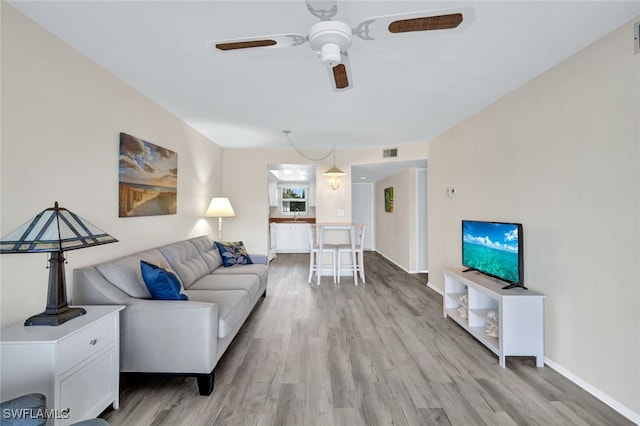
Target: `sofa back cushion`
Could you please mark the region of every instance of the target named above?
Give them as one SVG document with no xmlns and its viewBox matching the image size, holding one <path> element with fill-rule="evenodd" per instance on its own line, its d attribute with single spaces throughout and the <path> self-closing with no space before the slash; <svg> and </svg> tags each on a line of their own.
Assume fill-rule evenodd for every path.
<svg viewBox="0 0 640 426">
<path fill-rule="evenodd" d="M 152 249 L 146 251 L 130 255 L 98 264 L 96 268 L 107 280 L 131 297 L 152 299 L 152 297 L 145 284 L 142 277 L 140 265 L 140 260 L 165 268 L 170 268 L 171 266 L 166 259 L 158 249 Z"/>
<path fill-rule="evenodd" d="M 181 280 L 185 289 L 193 284 L 193 282 L 209 273 L 209 269 L 203 258 L 193 244 L 188 241 L 180 241 L 159 248 L 160 252 L 165 256 L 171 267 L 177 274 Z"/>
<path fill-rule="evenodd" d="M 218 268 L 222 266 L 223 262 L 218 249 L 213 238 L 207 235 L 204 235 L 199 237 L 193 238 L 189 240 L 196 248 L 206 263 L 209 269 L 209 272 L 211 272 Z"/>
</svg>

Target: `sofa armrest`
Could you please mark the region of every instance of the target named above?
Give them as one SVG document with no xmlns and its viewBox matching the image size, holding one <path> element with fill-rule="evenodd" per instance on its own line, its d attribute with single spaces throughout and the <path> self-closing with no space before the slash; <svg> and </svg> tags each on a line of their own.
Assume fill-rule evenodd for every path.
<svg viewBox="0 0 640 426">
<path fill-rule="evenodd" d="M 215 366 L 218 358 L 217 350 L 218 324 L 218 305 L 214 303 L 199 302 L 195 301 L 134 299 L 121 313 L 121 371 L 134 372 L 189 373 L 209 374 Z"/>
<path fill-rule="evenodd" d="M 123 305 L 128 305 L 131 301 L 136 300 L 112 284 L 107 280 L 93 267 L 84 267 L 73 270 L 73 290 L 72 303 L 76 305 L 108 305 L 112 304 Z"/>
<path fill-rule="evenodd" d="M 250 254 L 249 256 L 252 262 L 258 264 L 268 264 L 268 256 L 264 255 L 254 254 Z"/>
</svg>

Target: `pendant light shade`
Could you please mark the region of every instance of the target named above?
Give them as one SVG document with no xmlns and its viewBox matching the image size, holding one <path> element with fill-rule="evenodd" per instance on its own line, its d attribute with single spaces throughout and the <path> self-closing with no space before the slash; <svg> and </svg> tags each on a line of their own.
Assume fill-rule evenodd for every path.
<svg viewBox="0 0 640 426">
<path fill-rule="evenodd" d="M 333 153 L 333 167 L 324 172 L 323 175 L 329 178 L 329 185 L 332 190 L 336 190 L 340 188 L 340 177 L 344 176 L 347 174 L 335 166 L 335 147 Z"/>
</svg>

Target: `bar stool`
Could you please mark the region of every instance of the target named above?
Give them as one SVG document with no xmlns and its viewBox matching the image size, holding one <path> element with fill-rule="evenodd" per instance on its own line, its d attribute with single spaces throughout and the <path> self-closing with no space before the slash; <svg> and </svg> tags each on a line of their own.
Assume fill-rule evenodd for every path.
<svg viewBox="0 0 640 426">
<path fill-rule="evenodd" d="M 363 254 L 365 225 L 361 224 L 359 227 L 359 236 L 358 241 L 355 245 L 355 253 L 356 265 L 347 265 L 346 271 L 354 272 L 354 267 L 356 272 L 358 272 L 363 283 L 366 282 L 364 270 L 364 258 Z M 341 253 L 352 253 L 352 246 L 349 244 L 341 244 L 337 246 L 337 269 L 338 283 L 340 283 L 340 278 L 342 269 L 341 260 Z"/>
<path fill-rule="evenodd" d="M 319 246 L 316 237 L 316 225 L 310 225 L 309 228 L 310 255 L 309 266 L 309 275 L 308 282 L 311 283 L 313 274 L 316 271 L 316 278 L 323 274 L 323 271 L 329 270 L 326 264 L 322 264 L 324 255 L 320 254 Z M 336 283 L 336 252 L 337 244 L 323 244 L 323 254 L 329 253 L 331 257 L 331 268 L 334 284 Z"/>
</svg>

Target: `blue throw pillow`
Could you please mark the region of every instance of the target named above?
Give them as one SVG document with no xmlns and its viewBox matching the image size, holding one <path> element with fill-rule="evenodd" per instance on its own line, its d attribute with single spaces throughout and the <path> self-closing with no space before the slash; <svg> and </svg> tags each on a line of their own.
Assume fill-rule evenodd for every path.
<svg viewBox="0 0 640 426">
<path fill-rule="evenodd" d="M 223 265 L 227 267 L 235 265 L 249 264 L 253 264 L 253 263 L 242 241 L 234 242 L 227 242 L 215 241 L 223 261 Z"/>
<path fill-rule="evenodd" d="M 180 292 L 181 288 L 181 284 L 176 274 L 160 267 L 141 260 L 140 261 L 142 276 L 146 286 L 154 299 L 165 300 L 188 300 L 188 297 Z"/>
</svg>

